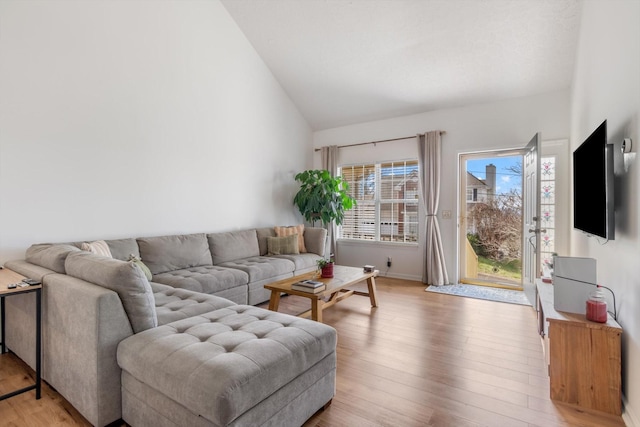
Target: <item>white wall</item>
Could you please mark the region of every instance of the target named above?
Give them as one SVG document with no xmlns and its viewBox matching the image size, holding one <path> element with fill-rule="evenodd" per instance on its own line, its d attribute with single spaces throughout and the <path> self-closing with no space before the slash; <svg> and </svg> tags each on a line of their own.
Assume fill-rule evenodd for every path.
<svg viewBox="0 0 640 427">
<path fill-rule="evenodd" d="M 636 148 L 640 145 L 639 125 L 640 121 L 640 2 L 634 0 L 598 1 L 586 1 L 583 6 L 579 44 L 571 100 L 572 105 L 571 124 L 571 149 L 575 149 L 603 120 L 607 120 L 609 142 L 614 144 L 618 152 L 623 137 L 632 138 Z M 626 398 L 625 420 L 629 426 L 640 426 L 640 246 L 638 200 L 640 189 L 637 152 L 623 156 L 619 151 L 615 156 L 616 239 L 605 244 L 576 232 L 572 232 L 573 255 L 591 257 L 597 260 L 598 282 L 615 290 L 618 305 L 618 320 L 623 328 L 623 391 Z"/>
<path fill-rule="evenodd" d="M 297 188 L 293 176 L 312 164 L 310 128 L 219 1 L 95 1 L 1 1 L 0 11 L 0 262 L 21 256 L 31 243 L 226 230 L 265 225 L 290 224 L 301 221 L 291 202 Z"/>
<path fill-rule="evenodd" d="M 523 148 L 536 132 L 541 132 L 543 140 L 566 139 L 569 135 L 569 90 L 531 97 L 514 99 L 495 103 L 443 110 L 348 126 L 315 132 L 313 144 L 316 148 L 327 145 L 342 145 L 414 135 L 432 130 L 444 130 L 442 156 L 443 168 L 439 215 L 439 219 L 449 277 L 452 282 L 457 280 L 457 228 L 458 158 L 461 153 L 500 149 Z M 389 276 L 420 280 L 422 275 L 422 248 L 393 244 L 341 242 L 338 248 L 338 262 L 356 266 L 373 263 L 386 275 L 386 257 L 391 256 L 393 261 Z M 349 163 L 363 161 L 417 158 L 417 141 L 409 140 L 339 149 L 339 163 Z M 454 219 L 442 219 L 442 210 L 453 211 Z M 316 168 L 320 166 L 320 157 L 317 152 L 314 159 Z"/>
</svg>

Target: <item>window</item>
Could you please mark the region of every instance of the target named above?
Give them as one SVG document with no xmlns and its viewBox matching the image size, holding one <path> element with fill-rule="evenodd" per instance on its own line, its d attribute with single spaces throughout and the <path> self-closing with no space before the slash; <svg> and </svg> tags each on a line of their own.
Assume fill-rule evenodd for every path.
<svg viewBox="0 0 640 427">
<path fill-rule="evenodd" d="M 341 166 L 339 173 L 349 185 L 349 195 L 355 199 L 357 203 L 355 207 L 345 213 L 344 221 L 340 229 L 339 237 L 345 239 L 393 242 L 418 243 L 418 226 L 419 220 L 418 213 L 419 191 L 418 187 L 419 177 L 417 160 L 404 161 L 388 162 L 347 166 Z"/>
<path fill-rule="evenodd" d="M 467 194 L 466 198 L 467 202 L 477 202 L 478 200 L 478 189 L 476 188 L 470 189 L 472 188 L 467 188 L 466 193 Z"/>
</svg>

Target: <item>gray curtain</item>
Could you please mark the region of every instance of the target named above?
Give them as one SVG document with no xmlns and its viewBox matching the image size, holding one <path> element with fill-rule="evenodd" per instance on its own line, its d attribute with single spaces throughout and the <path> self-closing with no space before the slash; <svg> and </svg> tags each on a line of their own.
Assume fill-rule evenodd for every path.
<svg viewBox="0 0 640 427">
<path fill-rule="evenodd" d="M 337 170 L 338 166 L 337 161 L 338 148 L 335 144 L 331 146 L 325 146 L 321 148 L 321 165 L 323 169 L 328 171 L 334 178 L 337 174 Z M 336 249 L 337 250 L 336 240 L 337 228 L 336 224 L 332 220 L 332 223 L 328 225 L 328 229 L 329 249 L 330 253 L 337 257 Z"/>
<path fill-rule="evenodd" d="M 422 135 L 418 135 L 420 180 L 421 189 L 426 213 L 424 230 L 426 235 L 424 241 L 425 250 L 424 254 L 423 283 L 439 286 L 449 283 L 441 237 L 437 216 L 439 202 L 441 166 L 441 131 L 432 131 Z"/>
</svg>

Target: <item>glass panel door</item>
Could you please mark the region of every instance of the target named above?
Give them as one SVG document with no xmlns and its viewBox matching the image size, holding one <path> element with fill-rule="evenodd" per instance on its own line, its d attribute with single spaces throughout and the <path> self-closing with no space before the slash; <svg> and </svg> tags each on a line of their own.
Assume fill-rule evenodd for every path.
<svg viewBox="0 0 640 427">
<path fill-rule="evenodd" d="M 522 150 L 509 150 L 492 152 L 465 154 L 460 157 L 461 183 L 460 217 L 459 272 L 460 282 L 473 284 L 522 289 L 522 237 L 523 217 Z"/>
</svg>

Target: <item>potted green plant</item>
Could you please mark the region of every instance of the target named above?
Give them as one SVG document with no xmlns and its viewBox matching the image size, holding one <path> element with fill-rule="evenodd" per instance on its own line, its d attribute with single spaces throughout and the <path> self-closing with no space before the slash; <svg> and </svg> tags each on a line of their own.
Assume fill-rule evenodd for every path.
<svg viewBox="0 0 640 427">
<path fill-rule="evenodd" d="M 334 277 L 333 272 L 334 261 L 333 258 L 328 259 L 324 258 L 320 258 L 322 259 L 317 260 L 318 269 L 319 269 L 321 273 L 321 277 L 326 278 L 330 278 Z"/>
<path fill-rule="evenodd" d="M 315 221 L 320 221 L 325 226 L 335 221 L 336 225 L 341 225 L 344 218 L 345 211 L 351 209 L 355 204 L 355 200 L 347 194 L 348 190 L 348 183 L 339 176 L 332 177 L 328 171 L 324 170 L 309 170 L 296 174 L 295 179 L 301 183 L 300 188 L 294 198 L 294 203 L 307 221 L 315 225 Z"/>
</svg>

